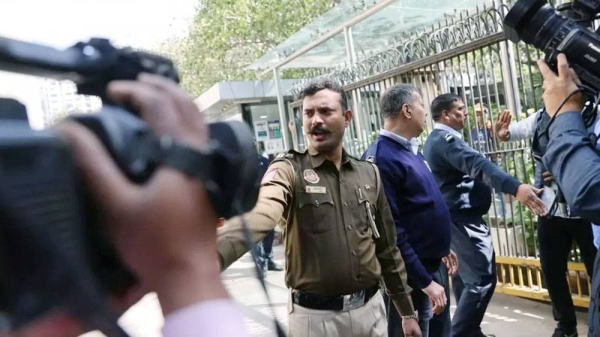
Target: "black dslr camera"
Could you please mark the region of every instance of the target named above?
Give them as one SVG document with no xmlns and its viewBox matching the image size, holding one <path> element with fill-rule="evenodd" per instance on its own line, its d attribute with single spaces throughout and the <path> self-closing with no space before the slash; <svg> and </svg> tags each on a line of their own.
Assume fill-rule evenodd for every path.
<svg viewBox="0 0 600 337">
<path fill-rule="evenodd" d="M 84 323 L 86 328 L 100 330 L 108 336 L 128 336 L 117 324 L 116 316 L 105 302 L 108 293 L 118 294 L 136 283 L 136 276 L 126 269 L 100 226 L 100 216 L 81 184 L 66 143 L 50 130 L 34 131 L 29 127 L 24 107 L 13 100 L 0 100 L 0 332 L 19 328 L 55 308 L 67 309 Z M 259 184 L 257 155 L 249 128 L 243 122 L 209 123 L 210 143 L 204 151 L 195 151 L 164 137 L 158 137 L 132 110 L 117 106 L 108 100 L 105 93 L 107 84 L 114 80 L 135 80 L 141 72 L 158 74 L 178 82 L 178 75 L 171 61 L 159 56 L 126 48 L 117 49 L 104 39 L 95 39 L 61 50 L 0 37 L 0 70 L 76 82 L 79 94 L 94 95 L 104 100 L 101 113 L 74 115 L 69 118 L 87 127 L 99 138 L 119 167 L 131 181 L 143 185 L 161 165 L 171 166 L 202 181 L 218 216 L 228 218 L 250 211 L 257 201 Z"/>
<path fill-rule="evenodd" d="M 504 21 L 504 30 L 508 39 L 516 43 L 522 39 L 525 43 L 532 45 L 545 52 L 545 61 L 556 73 L 557 67 L 556 57 L 559 53 L 563 53 L 567 56 L 570 65 L 576 72 L 584 86 L 596 93 L 600 90 L 600 37 L 598 33 L 590 30 L 592 21 L 596 19 L 597 15 L 600 11 L 600 0 L 575 0 L 557 7 L 556 10 L 549 5 L 546 0 L 518 0 L 506 15 Z"/>
</svg>

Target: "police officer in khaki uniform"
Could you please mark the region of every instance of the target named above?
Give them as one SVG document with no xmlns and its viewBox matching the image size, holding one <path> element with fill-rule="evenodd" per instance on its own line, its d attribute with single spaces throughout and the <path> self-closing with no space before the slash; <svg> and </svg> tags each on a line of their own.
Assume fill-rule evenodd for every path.
<svg viewBox="0 0 600 337">
<path fill-rule="evenodd" d="M 283 228 L 286 258 L 286 284 L 290 288 L 289 319 L 289 337 L 323 336 L 340 337 L 387 336 L 387 325 L 385 309 L 378 283 L 383 279 L 387 291 L 403 319 L 402 326 L 406 337 L 421 336 L 406 281 L 405 264 L 396 245 L 395 225 L 381 183 L 378 170 L 375 165 L 351 157 L 342 149 L 342 137 L 351 120 L 352 112 L 348 110 L 344 92 L 339 85 L 326 79 L 310 83 L 302 92 L 303 106 L 303 127 L 309 137 L 309 150 L 304 152 L 291 151 L 277 156 L 262 179 L 259 200 L 254 210 L 244 216 L 254 241 L 258 242 L 279 223 Z M 219 229 L 218 244 L 221 265 L 224 269 L 247 252 L 240 218 L 233 218 Z"/>
</svg>

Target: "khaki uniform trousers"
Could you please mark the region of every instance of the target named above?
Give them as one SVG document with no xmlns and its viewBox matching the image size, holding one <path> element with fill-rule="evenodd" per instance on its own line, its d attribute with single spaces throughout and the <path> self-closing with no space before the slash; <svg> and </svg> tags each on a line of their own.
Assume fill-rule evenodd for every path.
<svg viewBox="0 0 600 337">
<path fill-rule="evenodd" d="M 290 295 L 288 299 L 288 333 L 289 337 L 387 337 L 387 317 L 383 298 L 379 290 L 367 303 L 360 307 L 349 311 L 332 311 L 308 309 L 292 303 L 290 290 Z"/>
</svg>

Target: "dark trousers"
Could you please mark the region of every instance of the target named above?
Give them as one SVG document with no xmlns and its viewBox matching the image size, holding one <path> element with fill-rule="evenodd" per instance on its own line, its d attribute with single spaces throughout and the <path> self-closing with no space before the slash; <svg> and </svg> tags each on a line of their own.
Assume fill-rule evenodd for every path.
<svg viewBox="0 0 600 337">
<path fill-rule="evenodd" d="M 426 294 L 409 280 L 409 285 L 412 289 L 411 297 L 415 310 L 417 310 L 419 315 L 419 325 L 422 333 L 422 337 L 450 337 L 450 304 L 449 301 L 443 313 L 439 315 L 433 315 L 431 302 Z M 402 324 L 401 318 L 390 298 L 384 293 L 384 301 L 388 317 L 388 337 L 403 337 Z M 448 272 L 445 265 L 442 262 L 439 269 L 431 273 L 433 280 L 444 287 L 448 298 L 449 291 Z"/>
<path fill-rule="evenodd" d="M 265 237 L 262 241 L 254 246 L 255 253 L 258 261 L 259 266 L 263 271 L 263 272 L 267 270 L 268 264 L 273 262 L 273 254 L 274 230 L 271 230 Z"/>
<path fill-rule="evenodd" d="M 482 219 L 473 223 L 459 222 L 453 222 L 451 245 L 459 260 L 459 267 L 458 274 L 452 280 L 457 306 L 452 322 L 452 337 L 473 337 L 481 333 L 480 325 L 482 321 L 488 305 L 492 297 L 497 283 L 495 257 L 490 230 L 486 223 Z"/>
<path fill-rule="evenodd" d="M 452 337 L 450 310 L 451 303 L 450 288 L 449 278 L 448 274 L 448 270 L 442 262 L 437 276 L 434 275 L 434 279 L 436 282 L 444 287 L 447 299 L 447 305 L 442 313 L 438 315 L 433 315 L 429 323 L 429 337 Z"/>
<path fill-rule="evenodd" d="M 571 294 L 566 276 L 568 260 L 574 241 L 580 249 L 582 259 L 589 276 L 592 277 L 594 261 L 597 250 L 593 242 L 593 234 L 590 222 L 582 219 L 548 218 L 540 218 L 538 224 L 538 237 L 540 248 L 540 260 L 553 310 L 553 316 L 560 329 L 566 332 L 575 332 L 577 322 Z"/>
</svg>

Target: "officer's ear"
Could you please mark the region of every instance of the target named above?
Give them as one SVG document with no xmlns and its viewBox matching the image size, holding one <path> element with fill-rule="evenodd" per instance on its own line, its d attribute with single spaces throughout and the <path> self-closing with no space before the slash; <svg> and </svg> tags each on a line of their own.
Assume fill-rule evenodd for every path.
<svg viewBox="0 0 600 337">
<path fill-rule="evenodd" d="M 450 111 L 448 110 L 443 110 L 442 113 L 442 119 L 449 119 L 450 117 Z"/>
<path fill-rule="evenodd" d="M 345 111 L 343 115 L 345 120 L 345 127 L 348 127 L 352 118 L 352 111 L 349 109 Z"/>
</svg>

